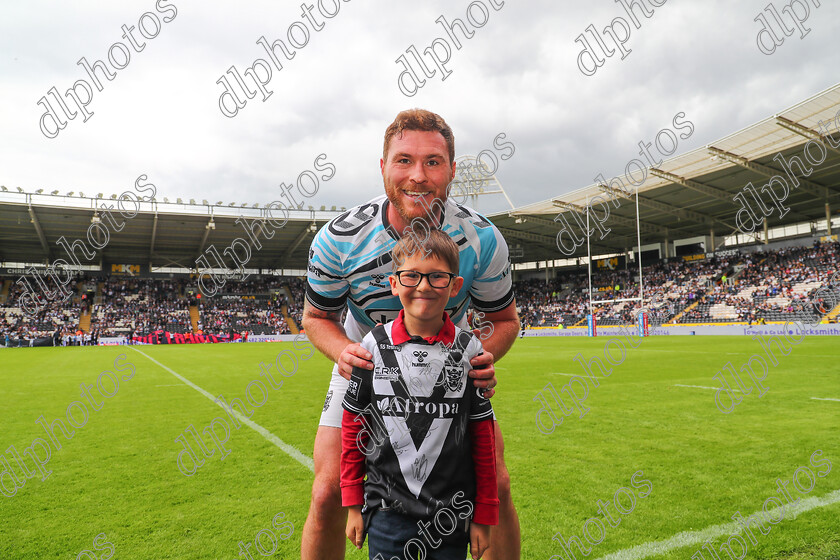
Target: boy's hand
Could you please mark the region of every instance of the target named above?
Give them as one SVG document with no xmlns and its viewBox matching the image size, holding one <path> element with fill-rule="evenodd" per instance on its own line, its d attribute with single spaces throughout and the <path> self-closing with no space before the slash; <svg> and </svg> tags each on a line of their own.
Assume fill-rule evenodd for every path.
<svg viewBox="0 0 840 560">
<path fill-rule="evenodd" d="M 363 521 L 361 513 L 361 506 L 349 506 L 348 517 L 346 529 L 346 535 L 350 542 L 358 549 L 362 549 L 363 537 Z"/>
<path fill-rule="evenodd" d="M 490 546 L 490 526 L 486 525 L 483 525 L 472 522 L 470 525 L 470 552 L 473 560 L 479 560 Z"/>
</svg>

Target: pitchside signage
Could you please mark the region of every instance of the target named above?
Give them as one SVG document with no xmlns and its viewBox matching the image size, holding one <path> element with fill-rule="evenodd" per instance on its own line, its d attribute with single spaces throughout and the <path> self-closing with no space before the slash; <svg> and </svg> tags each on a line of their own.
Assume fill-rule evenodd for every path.
<svg viewBox="0 0 840 560">
<path fill-rule="evenodd" d="M 140 265 L 134 264 L 115 264 L 110 264 L 110 270 L 111 274 L 121 274 L 138 275 L 141 273 L 141 269 Z"/>
<path fill-rule="evenodd" d="M 713 252 L 709 252 L 705 254 L 706 258 L 711 258 L 715 257 L 719 258 L 724 257 L 734 256 L 739 254 L 739 251 L 736 249 L 732 249 L 728 250 L 725 250 Z"/>
<path fill-rule="evenodd" d="M 209 334 L 205 335 L 189 333 L 183 334 L 159 330 L 146 335 L 136 335 L 131 339 L 136 343 L 161 345 L 164 344 L 188 344 L 215 343 L 236 342 L 242 340 L 242 336 L 238 333 L 234 333 L 232 339 L 228 334 L 218 335 Z"/>
<path fill-rule="evenodd" d="M 1 268 L 0 273 L 7 275 L 28 275 L 28 274 L 25 268 Z"/>
<path fill-rule="evenodd" d="M 599 269 L 614 269 L 621 268 L 625 267 L 626 263 L 626 256 L 616 256 L 618 257 L 605 258 L 607 259 L 592 260 L 595 267 Z"/>
</svg>

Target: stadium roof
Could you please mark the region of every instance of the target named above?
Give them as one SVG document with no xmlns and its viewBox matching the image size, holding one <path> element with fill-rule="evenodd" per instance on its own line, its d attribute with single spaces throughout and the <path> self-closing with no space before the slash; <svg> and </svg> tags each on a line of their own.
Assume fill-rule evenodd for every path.
<svg viewBox="0 0 840 560">
<path fill-rule="evenodd" d="M 279 226 L 285 217 L 282 211 L 275 209 L 266 214 L 264 209 L 166 203 L 157 201 L 140 203 L 141 209 L 133 219 L 123 218 L 116 209 L 111 211 L 117 224 L 125 223 L 121 232 L 114 232 L 115 228 L 97 207 L 114 206 L 114 200 L 83 199 L 39 194 L 6 193 L 0 195 L 0 262 L 51 262 L 57 258 L 69 259 L 65 251 L 56 241 L 63 236 L 70 245 L 77 239 L 82 240 L 89 251 L 93 249 L 86 235 L 96 214 L 108 229 L 109 239 L 92 261 L 84 261 L 81 249 L 76 253 L 82 264 L 114 263 L 135 264 L 144 267 L 172 267 L 195 268 L 197 258 L 213 246 L 229 265 L 233 261 L 222 254 L 237 238 L 248 239 L 248 234 L 238 219 L 246 220 L 258 234 L 259 229 L 252 224 L 273 218 Z M 252 252 L 246 267 L 263 269 L 306 268 L 309 244 L 315 231 L 341 212 L 322 210 L 290 211 L 288 221 L 283 227 L 267 226 L 275 232 L 271 239 L 259 235 L 260 250 Z M 93 228 L 95 242 L 101 246 L 105 240 L 103 228 Z M 241 260 L 245 260 L 244 248 L 235 249 Z M 135 210 L 129 202 L 123 208 L 129 211 Z"/>
<path fill-rule="evenodd" d="M 775 157 L 779 152 L 786 160 L 795 155 L 808 164 L 802 153 L 808 140 L 819 138 L 820 121 L 828 124 L 833 144 L 840 142 L 840 83 L 785 110 L 701 148 L 666 160 L 656 168 L 647 170 L 647 177 L 638 189 L 641 245 L 663 241 L 709 235 L 714 229 L 716 246 L 720 246 L 725 237 L 739 232 L 735 223 L 735 214 L 742 206 L 732 198 L 751 182 L 758 190 L 774 176 L 787 177 Z M 557 246 L 556 236 L 563 224 L 554 218 L 560 214 L 571 224 L 575 224 L 572 208 L 585 209 L 588 201 L 600 195 L 602 200 L 615 199 L 610 205 L 610 215 L 603 225 L 612 231 L 602 240 L 598 231 L 591 236 L 593 255 L 621 252 L 637 245 L 635 187 L 622 175 L 622 180 L 633 196 L 628 198 L 604 185 L 594 184 L 558 197 L 488 216 L 502 231 L 509 243 L 526 243 L 524 260 L 531 261 L 567 258 Z M 828 157 L 807 178 L 799 177 L 800 185 L 781 203 L 791 210 L 781 219 L 777 208 L 769 218 L 769 227 L 812 221 L 825 220 L 827 202 L 834 214 L 840 211 L 840 151 L 825 143 Z M 572 255 L 586 255 L 586 244 L 582 243 Z M 600 204 L 593 204 L 593 214 L 604 215 Z M 812 145 L 812 157 L 822 157 Z M 639 178 L 642 171 L 633 168 Z"/>
<path fill-rule="evenodd" d="M 796 105 L 708 145 L 664 161 L 658 168 L 646 170 L 647 178 L 639 188 L 641 243 L 645 244 L 708 235 L 713 229 L 718 246 L 725 237 L 737 232 L 734 216 L 741 206 L 732 198 L 750 182 L 758 189 L 776 175 L 786 176 L 774 155 L 803 157 L 804 144 L 819 136 L 820 122 L 834 122 L 831 142 L 840 143 L 840 84 Z M 265 209 L 199 204 L 157 202 L 143 202 L 136 217 L 125 221 L 114 211 L 115 217 L 127 224 L 120 233 L 109 227 L 110 239 L 89 264 L 120 263 L 154 267 L 194 267 L 196 259 L 212 245 L 221 253 L 236 239 L 248 236 L 238 220 L 266 220 Z M 592 255 L 620 252 L 636 246 L 636 212 L 635 189 L 621 176 L 632 195 L 629 199 L 606 186 L 594 184 L 558 197 L 488 216 L 500 229 L 511 245 L 524 244 L 523 261 L 551 260 L 587 254 L 585 242 L 570 255 L 562 254 L 555 241 L 562 224 L 554 220 L 559 213 L 574 225 L 573 208 L 584 208 L 592 198 L 615 199 L 610 205 L 610 217 L 603 225 L 612 231 L 601 240 L 596 232 L 592 237 Z M 63 235 L 70 244 L 80 238 L 90 248 L 86 233 L 102 204 L 114 205 L 115 201 L 34 193 L 0 192 L 0 262 L 49 262 L 67 255 L 55 242 Z M 287 222 L 270 240 L 260 236 L 261 249 L 252 253 L 247 267 L 267 269 L 304 269 L 314 231 L 341 212 L 322 209 L 291 211 Z M 825 219 L 827 202 L 835 213 L 840 209 L 840 151 L 827 145 L 827 157 L 807 178 L 799 177 L 800 185 L 781 203 L 791 210 L 780 220 L 778 209 L 769 217 L 769 227 Z M 275 220 L 282 221 L 282 212 L 274 211 Z M 594 213 L 604 215 L 598 204 Z M 105 241 L 101 231 L 96 243 Z"/>
</svg>

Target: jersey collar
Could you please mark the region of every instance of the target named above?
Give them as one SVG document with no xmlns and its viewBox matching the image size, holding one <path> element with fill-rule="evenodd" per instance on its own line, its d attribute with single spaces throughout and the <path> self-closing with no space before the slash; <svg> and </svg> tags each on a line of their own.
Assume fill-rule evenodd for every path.
<svg viewBox="0 0 840 560">
<path fill-rule="evenodd" d="M 447 312 L 443 313 L 444 324 L 436 336 L 422 338 L 418 336 L 413 336 L 408 333 L 404 324 L 404 310 L 400 310 L 398 317 L 393 322 L 391 332 L 392 341 L 394 345 L 400 345 L 409 341 L 420 342 L 424 341 L 431 345 L 441 341 L 445 346 L 450 346 L 454 343 L 455 335 L 455 325 L 451 320 Z"/>
</svg>

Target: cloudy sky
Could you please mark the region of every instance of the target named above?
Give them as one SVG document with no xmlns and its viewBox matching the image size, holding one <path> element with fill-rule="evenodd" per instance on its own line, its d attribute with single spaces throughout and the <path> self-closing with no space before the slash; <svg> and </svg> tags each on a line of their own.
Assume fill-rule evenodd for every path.
<svg viewBox="0 0 840 560">
<path fill-rule="evenodd" d="M 115 194 L 129 189 L 138 175 L 147 174 L 161 197 L 262 204 L 278 198 L 280 182 L 292 183 L 322 152 L 337 170 L 309 201 L 316 207 L 354 205 L 383 192 L 379 164 L 384 129 L 400 109 L 417 106 L 441 113 L 455 131 L 458 156 L 493 149 L 493 139 L 502 131 L 515 145 L 514 157 L 500 162 L 497 176 L 517 207 L 589 185 L 597 174 L 617 175 L 638 152 L 637 142 L 650 141 L 682 111 L 696 127 L 690 138 L 680 141 L 676 154 L 694 149 L 770 115 L 840 81 L 839 16 L 836 2 L 797 1 L 796 11 L 811 31 L 803 39 L 796 30 L 768 57 L 755 44 L 761 25 L 754 20 L 770 0 L 689 0 L 665 2 L 646 19 L 637 8 L 638 30 L 620 3 L 609 0 L 570 1 L 514 0 L 479 0 L 469 9 L 477 28 L 466 19 L 469 2 L 342 1 L 332 19 L 319 12 L 335 12 L 336 0 L 316 1 L 311 16 L 319 31 L 303 16 L 300 2 L 197 2 L 140 0 L 59 2 L 33 1 L 4 4 L 0 21 L 0 183 L 12 189 Z M 221 76 L 233 65 L 242 73 L 258 59 L 269 59 L 257 39 L 289 41 L 290 25 L 295 57 L 272 69 L 266 101 L 259 92 L 231 119 L 220 112 Z M 574 41 L 590 24 L 599 31 L 619 17 L 629 23 L 626 58 L 615 52 L 591 77 L 577 67 L 582 45 Z M 396 85 L 403 67 L 394 61 L 412 45 L 421 53 L 439 38 L 436 49 L 444 59 L 444 42 L 452 49 L 445 81 L 439 69 L 409 98 Z M 87 122 L 79 114 L 50 139 L 38 124 L 46 109 L 37 103 L 54 86 L 61 95 L 74 85 L 85 101 L 84 82 L 93 87 Z M 462 19 L 475 34 L 456 48 L 436 19 Z M 110 82 L 97 72 L 103 89 L 99 92 L 77 60 L 104 60 L 116 77 Z M 149 40 L 136 29 L 130 34 L 143 49 L 137 53 L 121 30 L 142 23 Z M 484 213 L 505 207 L 503 199 L 488 197 L 477 205 Z M 131 57 L 123 69 L 115 69 L 108 57 L 123 66 L 125 50 Z M 48 134 L 56 132 L 51 117 L 43 118 Z M 614 49 L 613 40 L 600 33 L 603 43 Z M 790 14 L 779 12 L 792 29 Z M 258 64 L 257 75 L 268 78 Z"/>
</svg>

